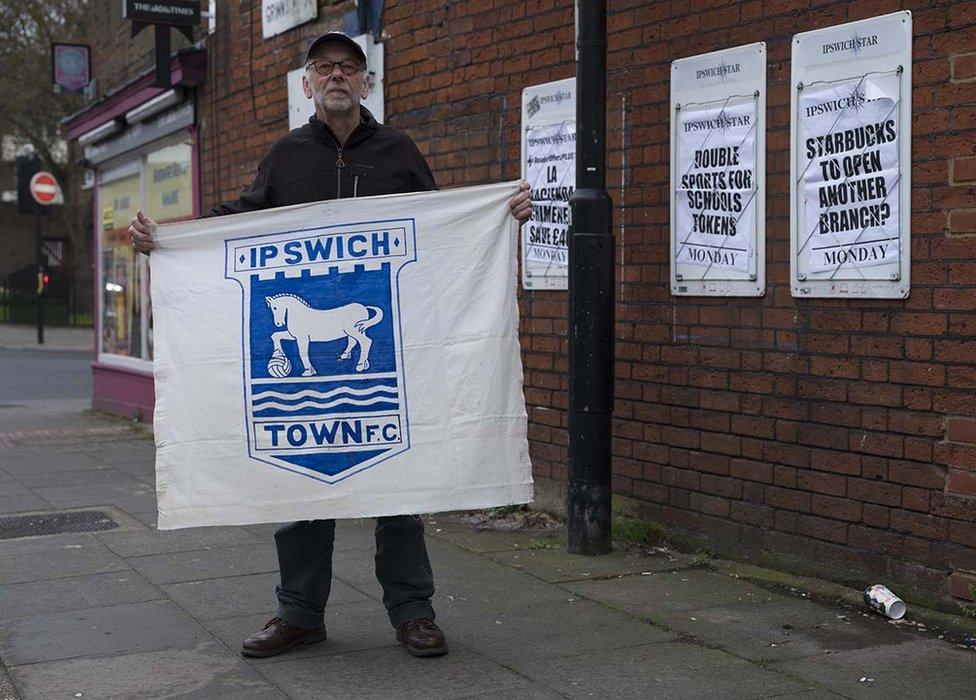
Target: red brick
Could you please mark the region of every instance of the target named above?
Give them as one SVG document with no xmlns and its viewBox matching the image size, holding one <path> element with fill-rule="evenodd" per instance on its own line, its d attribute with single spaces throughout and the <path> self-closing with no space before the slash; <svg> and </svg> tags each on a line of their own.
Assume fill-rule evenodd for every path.
<svg viewBox="0 0 976 700">
<path fill-rule="evenodd" d="M 949 493 L 963 496 L 976 496 L 976 473 L 972 472 L 950 471 L 948 475 L 947 484 L 947 490 Z"/>
<path fill-rule="evenodd" d="M 765 483 L 772 483 L 772 466 L 765 463 L 741 459 L 732 459 L 730 465 L 730 473 L 733 477 Z"/>
<path fill-rule="evenodd" d="M 951 59 L 951 75 L 953 80 L 960 81 L 967 81 L 976 79 L 976 53 L 955 55 Z"/>
<path fill-rule="evenodd" d="M 974 586 L 976 586 L 976 573 L 960 571 L 955 571 L 950 575 L 949 584 L 950 594 L 957 598 L 971 601 L 976 600 L 974 596 Z"/>
<path fill-rule="evenodd" d="M 949 417 L 946 422 L 946 439 L 952 441 L 970 443 L 976 443 L 976 418 L 970 417 L 957 417 Z"/>
<path fill-rule="evenodd" d="M 963 183 L 976 181 L 976 157 L 960 157 L 952 159 L 952 181 L 956 183 Z"/>
<path fill-rule="evenodd" d="M 832 497 L 826 495 L 816 494 L 811 497 L 811 508 L 813 513 L 840 520 L 852 522 L 859 522 L 862 517 L 862 505 L 849 499 Z"/>
<path fill-rule="evenodd" d="M 948 229 L 951 234 L 969 234 L 976 233 L 976 210 L 972 209 L 960 209 L 949 212 L 949 218 Z"/>
</svg>

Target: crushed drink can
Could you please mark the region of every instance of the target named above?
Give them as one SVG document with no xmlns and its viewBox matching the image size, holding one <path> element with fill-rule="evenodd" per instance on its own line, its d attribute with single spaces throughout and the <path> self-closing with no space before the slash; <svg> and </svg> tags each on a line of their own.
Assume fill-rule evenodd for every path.
<svg viewBox="0 0 976 700">
<path fill-rule="evenodd" d="M 906 609 L 905 603 L 886 587 L 880 584 L 876 584 L 871 586 L 864 591 L 864 600 L 866 605 L 871 609 L 894 620 L 900 619 L 905 615 Z"/>
</svg>

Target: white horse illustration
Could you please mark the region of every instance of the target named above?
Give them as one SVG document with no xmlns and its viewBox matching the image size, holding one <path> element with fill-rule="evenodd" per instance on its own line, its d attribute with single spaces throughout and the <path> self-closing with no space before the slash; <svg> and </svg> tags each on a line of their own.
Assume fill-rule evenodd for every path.
<svg viewBox="0 0 976 700">
<path fill-rule="evenodd" d="M 284 355 L 281 345 L 282 340 L 295 340 L 304 368 L 301 376 L 315 376 L 316 372 L 309 358 L 309 342 L 324 342 L 347 338 L 346 348 L 339 356 L 340 360 L 350 359 L 354 345 L 360 346 L 356 369 L 357 373 L 369 369 L 369 357 L 372 341 L 364 332 L 383 319 L 382 309 L 353 302 L 333 309 L 312 309 L 304 299 L 292 294 L 279 294 L 265 299 L 272 312 L 275 326 L 286 329 L 270 334 L 275 348 L 274 355 Z"/>
</svg>

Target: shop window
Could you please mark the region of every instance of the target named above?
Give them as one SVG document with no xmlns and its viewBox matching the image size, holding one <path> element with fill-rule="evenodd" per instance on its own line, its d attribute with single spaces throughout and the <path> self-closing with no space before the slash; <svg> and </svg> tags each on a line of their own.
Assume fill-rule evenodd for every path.
<svg viewBox="0 0 976 700">
<path fill-rule="evenodd" d="M 101 231 L 99 243 L 101 271 L 100 361 L 129 363 L 128 358 L 138 361 L 135 367 L 149 370 L 153 354 L 151 302 L 149 298 L 149 268 L 146 258 L 133 250 L 128 237 L 128 228 L 139 207 L 160 224 L 190 218 L 194 215 L 194 200 L 192 167 L 193 146 L 187 138 L 176 142 L 143 150 L 122 164 L 100 174 L 98 192 Z"/>
<path fill-rule="evenodd" d="M 141 178 L 138 172 L 101 185 L 99 189 L 99 199 L 101 218 L 101 333 L 101 352 L 109 354 L 142 358 L 142 265 L 130 243 L 127 232 L 130 221 L 141 204 Z"/>
</svg>

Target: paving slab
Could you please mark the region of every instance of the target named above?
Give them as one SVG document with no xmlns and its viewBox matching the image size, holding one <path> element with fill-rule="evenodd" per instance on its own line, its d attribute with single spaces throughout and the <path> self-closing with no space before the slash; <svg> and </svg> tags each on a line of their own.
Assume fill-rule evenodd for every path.
<svg viewBox="0 0 976 700">
<path fill-rule="evenodd" d="M 745 603 L 765 605 L 790 601 L 788 597 L 771 592 L 747 582 L 707 570 L 680 570 L 675 572 L 654 573 L 601 580 L 578 581 L 560 584 L 565 589 L 623 611 L 657 621 L 664 615 L 670 613 Z"/>
<path fill-rule="evenodd" d="M 377 698 L 385 700 L 392 698 L 457 698 L 488 693 L 503 697 L 517 697 L 533 685 L 523 677 L 456 643 L 448 656 L 416 660 L 397 647 L 319 656 L 311 664 L 307 659 L 285 660 L 272 663 L 255 664 L 263 676 L 286 691 L 290 697 L 320 699 L 325 694 L 338 698 Z"/>
<path fill-rule="evenodd" d="M 161 589 L 196 619 L 205 620 L 250 614 L 262 611 L 274 611 L 277 606 L 275 588 L 280 579 L 277 572 L 257 574 L 162 585 Z M 334 580 L 328 606 L 367 601 L 368 597 L 339 580 Z"/>
<path fill-rule="evenodd" d="M 435 583 L 434 608 L 439 611 L 450 601 L 462 602 L 472 610 L 496 610 L 511 600 L 511 590 L 519 589 L 519 602 L 558 601 L 563 597 L 561 592 L 517 571 L 488 560 L 472 557 L 452 544 L 436 541 L 427 541 Z M 334 579 L 346 583 L 364 595 L 378 600 L 382 599 L 383 592 L 376 579 L 373 551 L 347 550 L 334 553 L 333 570 Z"/>
<path fill-rule="evenodd" d="M 936 640 L 924 639 L 896 645 L 882 645 L 801 659 L 778 662 L 772 667 L 797 677 L 813 680 L 830 690 L 850 698 L 971 698 L 976 696 L 976 652 L 957 648 Z M 861 682 L 861 678 L 873 680 Z"/>
<path fill-rule="evenodd" d="M 671 640 L 675 634 L 628 615 L 609 609 L 603 605 L 568 595 L 559 601 L 522 605 L 512 604 L 493 610 L 469 606 L 464 600 L 442 598 L 438 605 L 438 621 L 448 635 L 476 651 L 513 669 L 523 672 L 551 657 L 619 647 L 643 645 Z"/>
<path fill-rule="evenodd" d="M 368 552 L 367 557 L 371 560 L 372 554 L 375 550 L 375 519 L 354 519 L 352 520 L 338 520 L 336 524 L 336 532 L 334 542 L 334 552 L 361 551 Z M 245 526 L 245 529 L 261 541 L 273 543 L 275 533 L 285 522 L 276 522 L 274 523 L 264 523 Z"/>
<path fill-rule="evenodd" d="M 0 472 L 0 497 L 19 496 L 32 493 L 28 487 L 8 474 Z"/>
<path fill-rule="evenodd" d="M 107 531 L 96 535 L 101 542 L 121 556 L 125 558 L 170 553 L 212 549 L 247 544 L 261 544 L 260 539 L 241 527 L 204 527 L 161 531 L 153 529 L 134 531 Z"/>
<path fill-rule="evenodd" d="M 198 550 L 128 558 L 127 562 L 152 582 L 158 584 L 231 577 L 249 574 L 276 571 L 278 566 L 276 550 L 273 545 L 257 544 L 248 544 L 209 550 Z"/>
<path fill-rule="evenodd" d="M 94 483 L 65 486 L 34 487 L 34 492 L 58 508 L 72 508 L 108 504 L 116 504 L 128 511 L 134 505 L 142 503 L 155 505 L 155 495 L 151 486 L 127 477 L 117 481 L 102 483 Z"/>
<path fill-rule="evenodd" d="M 36 581 L 108 572 L 132 570 L 128 564 L 91 535 L 79 534 L 24 538 L 0 541 L 0 584 Z"/>
<path fill-rule="evenodd" d="M 324 656 L 332 656 L 373 649 L 388 649 L 397 654 L 406 653 L 399 649 L 394 632 L 382 603 L 370 600 L 326 607 L 325 619 L 328 640 L 319 644 L 301 646 L 285 655 L 254 661 L 257 669 L 265 664 Z M 214 620 L 205 620 L 202 624 L 232 651 L 239 652 L 243 640 L 263 628 L 274 613 L 273 609 L 264 612 Z"/>
<path fill-rule="evenodd" d="M 15 667 L 12 672 L 25 698 L 110 698 L 114 699 L 178 697 L 183 698 L 282 698 L 287 697 L 241 661 L 214 642 L 204 642 L 191 649 L 168 649 L 139 653 L 123 653 L 116 656 L 41 663 Z"/>
<path fill-rule="evenodd" d="M 134 571 L 128 570 L 118 572 L 60 578 L 4 585 L 0 586 L 0 620 L 10 620 L 15 618 L 119 604 L 163 599 L 166 595 Z"/>
<path fill-rule="evenodd" d="M 512 567 L 548 582 L 564 582 L 636 574 L 674 570 L 688 567 L 689 558 L 685 556 L 659 554 L 654 556 L 648 556 L 639 552 L 614 552 L 601 556 L 585 556 L 568 554 L 563 546 L 556 549 L 536 549 L 485 553 L 487 558 Z"/>
<path fill-rule="evenodd" d="M 46 500 L 33 493 L 27 493 L 18 495 L 0 496 L 0 515 L 7 515 L 37 511 L 53 510 L 53 505 Z"/>
<path fill-rule="evenodd" d="M 817 686 L 753 664 L 720 651 L 687 644 L 662 643 L 642 646 L 590 651 L 583 654 L 552 657 L 547 661 L 522 669 L 525 675 L 571 698 L 593 697 L 636 698 L 752 698 L 794 694 Z"/>
<path fill-rule="evenodd" d="M 530 549 L 532 539 L 542 543 L 565 544 L 565 533 L 561 529 L 527 537 L 525 532 L 511 532 L 477 528 L 473 526 L 445 521 L 438 519 L 427 524 L 426 531 L 428 537 L 449 542 L 463 549 L 479 553 Z"/>
<path fill-rule="evenodd" d="M 147 511 L 143 510 L 129 511 L 130 515 L 144 525 L 151 528 L 155 528 L 157 524 L 157 511 L 154 509 Z"/>
<path fill-rule="evenodd" d="M 115 468 L 101 468 L 70 471 L 66 472 L 52 471 L 23 472 L 19 474 L 18 478 L 21 483 L 33 489 L 46 488 L 68 488 L 103 485 L 108 484 L 120 488 L 124 487 L 134 490 L 142 490 L 146 489 L 146 484 L 137 480 Z"/>
<path fill-rule="evenodd" d="M 150 601 L 66 612 L 52 613 L 14 619 L 5 623 L 0 631 L 0 655 L 9 666 L 89 656 L 103 656 L 175 648 L 185 649 L 193 647 L 208 638 L 207 633 L 169 601 Z"/>
<path fill-rule="evenodd" d="M 154 472 L 155 456 L 155 445 L 149 433 L 133 432 L 124 440 L 116 441 L 109 444 L 100 445 L 93 455 L 98 463 L 120 469 L 128 469 L 142 472 L 149 471 Z"/>
<path fill-rule="evenodd" d="M 710 645 L 726 650 L 733 654 L 756 661 L 807 657 L 883 644 L 897 644 L 913 640 L 914 636 L 898 629 L 881 620 L 867 619 L 803 599 L 791 599 L 786 601 L 758 605 L 749 603 L 679 612 L 655 616 L 655 620 L 681 633 L 691 634 Z"/>
<path fill-rule="evenodd" d="M 109 468 L 108 466 L 100 463 L 94 454 L 86 452 L 69 453 L 61 449 L 56 445 L 47 445 L 28 448 L 5 449 L 4 453 L 0 459 L 0 465 L 7 472 L 16 477 L 24 473 L 32 473 L 44 471 L 51 472 L 63 472 Z"/>
</svg>

